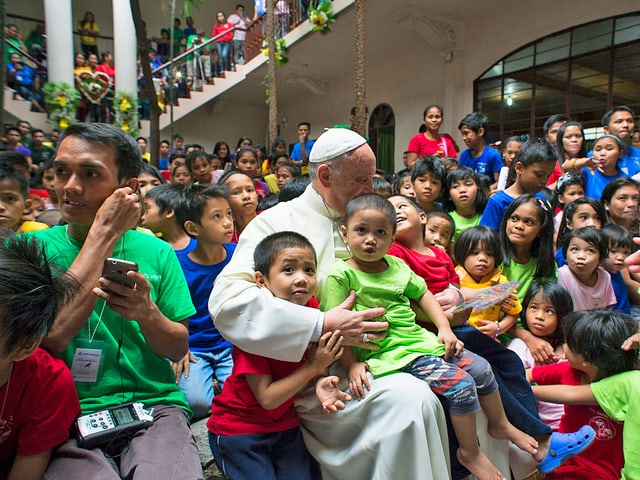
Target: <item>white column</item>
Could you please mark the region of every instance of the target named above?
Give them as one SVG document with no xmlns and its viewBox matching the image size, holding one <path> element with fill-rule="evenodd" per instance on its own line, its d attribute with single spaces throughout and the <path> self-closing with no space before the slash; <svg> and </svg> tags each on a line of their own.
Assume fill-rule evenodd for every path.
<svg viewBox="0 0 640 480">
<path fill-rule="evenodd" d="M 49 81 L 54 82 L 62 81 L 74 86 L 74 77 L 73 73 L 74 63 L 73 57 L 74 53 L 74 47 L 73 36 L 74 24 L 72 18 L 72 11 L 71 0 L 45 0 L 44 4 L 46 32 L 47 36 L 48 74 Z"/>
<path fill-rule="evenodd" d="M 137 44 L 133 19 L 129 0 L 112 0 L 113 14 L 113 20 L 114 54 L 116 77 L 116 91 L 123 91 L 135 96 L 137 93 L 137 66 L 136 62 L 137 54 Z"/>
</svg>

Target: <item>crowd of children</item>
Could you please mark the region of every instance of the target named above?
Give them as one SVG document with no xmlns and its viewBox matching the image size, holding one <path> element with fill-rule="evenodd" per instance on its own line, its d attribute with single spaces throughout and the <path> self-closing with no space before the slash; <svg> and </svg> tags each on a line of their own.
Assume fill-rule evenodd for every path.
<svg viewBox="0 0 640 480">
<path fill-rule="evenodd" d="M 339 305 L 352 290 L 356 292 L 355 309 L 385 307 L 389 331 L 376 350 L 343 347 L 340 331 L 322 335 L 297 364 L 263 357 L 234 346 L 211 323 L 209 299 L 215 279 L 231 259 L 243 230 L 262 210 L 303 193 L 309 181 L 299 161 L 291 161 L 284 141 L 276 139 L 269 154 L 243 136 L 234 153 L 221 141 L 210 155 L 197 145 L 185 145 L 178 135 L 169 147 L 162 171 L 146 163 L 138 176 L 141 205 L 139 230 L 159 237 L 173 247 L 189 287 L 196 313 L 189 318 L 189 352 L 172 363 L 176 381 L 196 419 L 209 416 L 210 445 L 217 463 L 231 479 L 248 477 L 287 468 L 291 478 L 318 478 L 318 465 L 305 449 L 293 403 L 297 394 L 313 382 L 327 414 L 366 397 L 371 379 L 401 370 L 427 382 L 447 406 L 458 445 L 457 461 L 478 478 L 503 478 L 477 445 L 475 414 L 481 407 L 489 418 L 489 435 L 509 440 L 532 457 L 512 456 L 513 471 L 536 467 L 550 478 L 635 478 L 631 435 L 621 422 L 631 412 L 630 371 L 637 368 L 637 350 L 621 350 L 623 342 L 637 333 L 637 323 L 627 315 L 640 310 L 640 276 L 626 268 L 624 260 L 636 250 L 632 237 L 639 233 L 640 184 L 627 173 L 640 171 L 640 159 L 620 137 L 607 132 L 595 140 L 589 153 L 581 124 L 573 121 L 558 121 L 556 142 L 509 137 L 501 154 L 485 142 L 489 121 L 480 113 L 467 114 L 458 127 L 467 148 L 456 162 L 452 138 L 439 133 L 443 109 L 431 104 L 424 111 L 426 130 L 410 140 L 406 170 L 392 176 L 378 171 L 369 192 L 352 199 L 337 226 L 351 258 L 336 263 L 318 293 L 316 289 L 316 251 L 305 237 L 290 231 L 264 238 L 254 252 L 256 284 L 284 302 L 319 307 L 323 312 Z M 50 160 L 35 168 L 20 152 L 0 153 L 0 226 L 19 233 L 45 229 L 59 221 L 38 222 L 36 216 L 59 206 L 53 186 L 58 173 Z M 511 424 L 503 408 L 501 367 L 494 357 L 483 358 L 461 323 L 474 327 L 499 348 L 517 353 L 527 374 L 521 378 L 542 385 L 592 386 L 590 390 L 535 387 L 539 410 L 530 412 L 555 432 L 545 436 Z M 441 292 L 453 290 L 463 303 L 483 289 L 517 281 L 517 290 L 486 309 L 456 311 Z M 8 348 L 10 337 L 0 337 L 7 367 L 0 374 L 8 390 L 12 369 L 29 358 L 52 361 L 35 348 L 49 327 L 41 326 L 31 343 Z M 337 378 L 328 374 L 328 367 L 338 359 L 348 371 L 349 393 L 337 390 Z M 59 293 L 49 299 L 50 318 L 66 295 L 65 284 L 48 277 Z M 32 251 L 35 245 L 3 240 L 0 261 L 18 247 Z M 21 468 L 21 455 L 31 455 L 18 439 L 14 463 L 2 468 Z M 36 210 L 30 187 L 45 195 L 42 212 Z M 606 384 L 624 393 L 615 398 L 601 386 Z M 560 406 L 551 402 L 586 403 L 593 406 Z M 409 300 L 418 303 L 423 313 L 414 314 Z"/>
</svg>

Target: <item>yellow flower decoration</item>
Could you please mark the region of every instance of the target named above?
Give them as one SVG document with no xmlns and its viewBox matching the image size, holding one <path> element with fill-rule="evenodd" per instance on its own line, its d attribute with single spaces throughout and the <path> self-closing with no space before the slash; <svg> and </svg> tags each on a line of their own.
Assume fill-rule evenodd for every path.
<svg viewBox="0 0 640 480">
<path fill-rule="evenodd" d="M 131 105 L 129 101 L 125 98 L 123 98 L 120 103 L 120 110 L 124 112 L 128 111 L 131 107 Z"/>
<path fill-rule="evenodd" d="M 64 130 L 65 129 L 69 126 L 69 124 L 66 118 L 65 119 L 64 117 L 60 119 L 59 124 L 60 129 Z"/>
<path fill-rule="evenodd" d="M 57 98 L 58 104 L 62 107 L 66 106 L 67 102 L 67 98 L 66 95 L 62 94 L 61 94 L 57 96 Z"/>
<path fill-rule="evenodd" d="M 123 131 L 128 132 L 130 131 L 129 125 L 128 123 L 124 123 L 121 128 L 122 128 Z"/>
</svg>

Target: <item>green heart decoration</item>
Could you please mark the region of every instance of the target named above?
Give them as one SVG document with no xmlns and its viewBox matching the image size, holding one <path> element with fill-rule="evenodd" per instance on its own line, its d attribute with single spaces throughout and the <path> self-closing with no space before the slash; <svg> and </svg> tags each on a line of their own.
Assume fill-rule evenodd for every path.
<svg viewBox="0 0 640 480">
<path fill-rule="evenodd" d="M 107 93 L 111 86 L 111 81 L 109 75 L 103 72 L 93 72 L 83 71 L 77 76 L 80 79 L 78 88 L 83 95 L 91 102 L 98 105 L 102 99 Z"/>
</svg>

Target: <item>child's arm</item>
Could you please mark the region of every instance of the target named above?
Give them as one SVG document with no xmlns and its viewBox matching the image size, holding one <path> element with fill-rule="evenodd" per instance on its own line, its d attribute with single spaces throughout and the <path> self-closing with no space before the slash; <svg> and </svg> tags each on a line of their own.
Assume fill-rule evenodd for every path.
<svg viewBox="0 0 640 480">
<path fill-rule="evenodd" d="M 515 326 L 515 328 L 511 333 L 525 342 L 535 360 L 539 364 L 544 364 L 555 363 L 557 360 L 555 351 L 549 342 L 539 337 L 534 336 L 531 332 L 519 326 Z"/>
<path fill-rule="evenodd" d="M 366 395 L 365 389 L 370 391 L 370 384 L 366 373 L 368 369 L 366 362 L 358 362 L 355 353 L 351 348 L 347 348 L 342 357 L 341 362 L 348 371 L 349 383 L 349 387 L 353 395 L 359 400 L 363 399 Z"/>
<path fill-rule="evenodd" d="M 621 272 L 626 288 L 629 299 L 632 303 L 636 304 L 640 304 L 640 294 L 638 291 L 640 288 L 640 282 L 633 278 L 628 269 L 629 268 L 624 268 Z"/>
<path fill-rule="evenodd" d="M 598 405 L 592 392 L 590 385 L 546 385 L 532 386 L 533 393 L 537 400 L 542 401 L 564 404 L 593 405 Z"/>
<path fill-rule="evenodd" d="M 197 359 L 193 355 L 190 350 L 189 350 L 185 356 L 181 359 L 175 362 L 170 361 L 170 365 L 172 366 L 175 376 L 176 384 L 178 384 L 183 374 L 186 379 L 189 375 L 190 363 L 197 363 Z"/>
<path fill-rule="evenodd" d="M 6 480 L 40 480 L 43 476 L 48 466 L 51 457 L 52 449 L 33 455 L 27 456 L 16 456 L 9 474 Z"/>
<path fill-rule="evenodd" d="M 317 346 L 312 352 L 308 360 L 297 370 L 288 376 L 275 381 L 270 374 L 245 374 L 246 380 L 259 403 L 264 409 L 271 410 L 277 408 L 300 391 L 310 380 L 323 373 L 326 367 L 342 356 L 344 350 L 342 346 L 343 338 L 338 331 L 325 333 L 320 339 Z"/>
<path fill-rule="evenodd" d="M 315 388 L 317 398 L 318 398 L 322 405 L 324 414 L 334 413 L 345 408 L 344 402 L 349 401 L 352 399 L 350 395 L 345 392 L 342 392 L 337 386 L 339 380 L 337 376 L 328 376 L 326 377 L 322 377 L 317 380 Z"/>
<path fill-rule="evenodd" d="M 626 351 L 633 349 L 637 349 L 640 348 L 640 333 L 636 333 L 630 337 L 625 340 L 622 345 L 621 348 Z"/>
<path fill-rule="evenodd" d="M 449 358 L 453 355 L 457 356 L 460 354 L 464 346 L 463 342 L 459 341 L 452 330 L 448 320 L 439 304 L 431 292 L 427 290 L 418 301 L 421 308 L 428 316 L 430 320 L 438 328 L 438 338 L 445 346 L 445 359 Z"/>
</svg>

